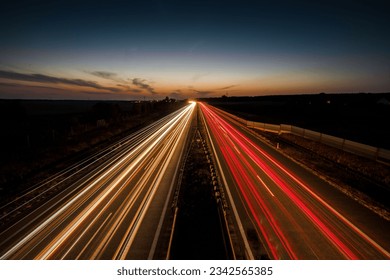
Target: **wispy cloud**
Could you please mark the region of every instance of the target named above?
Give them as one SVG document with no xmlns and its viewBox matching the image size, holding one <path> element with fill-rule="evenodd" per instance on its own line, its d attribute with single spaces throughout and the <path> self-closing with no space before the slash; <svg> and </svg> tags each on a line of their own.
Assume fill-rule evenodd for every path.
<svg viewBox="0 0 390 280">
<path fill-rule="evenodd" d="M 81 79 L 71 79 L 40 74 L 28 74 L 9 71 L 0 70 L 0 77 L 5 79 L 23 81 L 34 82 L 54 84 L 60 84 L 71 85 L 75 86 L 88 87 L 101 90 L 107 90 L 116 93 L 120 91 L 120 89 L 112 87 L 108 87 L 102 86 L 95 82 Z"/>
<path fill-rule="evenodd" d="M 122 87 L 124 90 L 124 92 L 128 93 L 139 94 L 143 92 L 143 90 L 142 89 L 134 88 L 133 88 L 126 84 L 117 84 L 118 87 Z"/>
<path fill-rule="evenodd" d="M 192 80 L 192 82 L 196 82 L 198 81 L 204 77 L 208 76 L 210 73 L 201 73 L 193 75 Z"/>
<path fill-rule="evenodd" d="M 157 93 L 153 87 L 146 83 L 146 80 L 138 78 L 133 78 L 132 80 L 132 84 L 138 87 L 147 91 L 152 94 L 157 94 Z"/>
<path fill-rule="evenodd" d="M 92 75 L 97 77 L 102 78 L 116 82 L 127 84 L 128 82 L 125 80 L 119 77 L 117 73 L 106 71 L 89 71 L 91 72 L 86 71 L 86 73 L 88 73 Z"/>
<path fill-rule="evenodd" d="M 218 90 L 225 90 L 230 89 L 238 86 L 236 85 L 231 85 L 229 86 L 223 87 L 221 88 L 216 89 Z"/>
<path fill-rule="evenodd" d="M 209 91 L 205 90 L 202 91 L 193 89 L 193 90 L 195 93 L 203 96 L 208 95 L 213 93 L 213 91 Z"/>
<path fill-rule="evenodd" d="M 0 82 L 0 86 L 11 87 L 19 87 L 20 85 L 16 83 L 6 83 Z"/>
<path fill-rule="evenodd" d="M 32 88 L 45 89 L 52 90 L 65 91 L 67 90 L 63 89 L 55 87 L 48 86 L 34 85 L 27 85 L 29 86 L 19 84 L 17 83 L 6 83 L 0 82 L 0 86 L 3 87 L 7 87 L 28 88 Z"/>
<path fill-rule="evenodd" d="M 85 94 L 90 95 L 100 96 L 105 95 L 107 96 L 107 93 L 99 91 L 80 91 Z M 112 96 L 112 94 L 109 95 Z"/>
<path fill-rule="evenodd" d="M 182 90 L 178 89 L 173 91 L 168 95 L 172 98 L 179 99 L 184 99 L 185 97 L 185 95 Z"/>
<path fill-rule="evenodd" d="M 105 78 L 103 79 L 116 80 L 117 78 L 117 74 L 112 72 L 104 71 L 93 71 L 91 72 L 86 72 L 88 73 L 98 77 Z"/>
<path fill-rule="evenodd" d="M 157 94 L 157 93 L 153 87 L 147 83 L 145 79 L 138 78 L 134 78 L 127 80 L 125 80 L 119 77 L 117 73 L 106 71 L 93 71 L 89 72 L 86 73 L 88 73 L 98 77 L 117 82 L 121 83 L 116 85 L 123 88 L 124 88 L 126 92 L 135 93 L 139 94 L 140 93 L 144 90 L 152 94 Z M 129 85 L 133 85 L 137 87 L 138 88 L 133 88 Z"/>
</svg>

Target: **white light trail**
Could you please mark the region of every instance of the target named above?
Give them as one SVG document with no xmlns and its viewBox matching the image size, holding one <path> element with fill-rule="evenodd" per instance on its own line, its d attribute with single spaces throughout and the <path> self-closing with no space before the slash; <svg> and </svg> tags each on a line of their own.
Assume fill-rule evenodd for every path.
<svg viewBox="0 0 390 280">
<path fill-rule="evenodd" d="M 97 164 L 107 157 L 107 160 L 96 167 L 94 171 L 76 188 L 77 192 L 70 197 L 53 211 L 41 222 L 5 252 L 1 255 L 1 259 L 15 258 L 22 259 L 26 257 L 39 247 L 39 252 L 32 258 L 39 259 L 55 259 L 68 258 L 73 255 L 78 258 L 99 258 L 108 246 L 116 242 L 118 249 L 114 257 L 125 259 L 139 230 L 156 193 L 178 146 L 185 141 L 196 103 L 191 103 L 185 107 L 128 137 L 108 148 L 94 155 L 96 159 L 88 165 Z M 91 236 L 88 245 L 96 244 L 91 255 L 83 255 L 90 251 L 85 246 L 79 245 L 87 236 Z M 117 235 L 126 223 L 127 229 L 119 244 Z M 94 224 L 99 224 L 98 231 L 91 233 Z M 115 212 L 105 215 L 105 213 L 118 206 Z M 129 215 L 135 211 L 131 222 L 128 221 Z M 77 248 L 81 248 L 81 252 L 77 252 Z M 102 235 L 103 227 L 106 232 Z"/>
</svg>

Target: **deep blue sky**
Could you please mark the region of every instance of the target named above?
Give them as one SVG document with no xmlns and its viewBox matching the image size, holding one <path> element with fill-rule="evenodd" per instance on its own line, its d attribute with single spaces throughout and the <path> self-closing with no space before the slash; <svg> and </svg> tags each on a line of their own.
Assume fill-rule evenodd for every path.
<svg viewBox="0 0 390 280">
<path fill-rule="evenodd" d="M 106 99 L 153 99 L 168 96 L 179 98 L 202 96 L 283 94 L 329 92 L 389 92 L 390 88 L 390 10 L 385 1 L 168 1 L 147 1 L 14 1 L 0 4 L 0 98 Z"/>
</svg>

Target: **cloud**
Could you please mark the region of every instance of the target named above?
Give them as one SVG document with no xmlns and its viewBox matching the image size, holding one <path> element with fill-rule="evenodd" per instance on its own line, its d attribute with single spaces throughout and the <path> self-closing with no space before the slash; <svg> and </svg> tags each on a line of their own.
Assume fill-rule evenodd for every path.
<svg viewBox="0 0 390 280">
<path fill-rule="evenodd" d="M 152 94 L 157 94 L 157 92 L 155 92 L 154 88 L 149 85 L 150 84 L 145 83 L 146 80 L 138 78 L 133 78 L 132 80 L 132 84 L 151 93 Z"/>
<path fill-rule="evenodd" d="M 117 73 L 106 71 L 90 71 L 92 72 L 85 71 L 85 72 L 100 78 L 102 78 L 116 82 L 127 84 L 129 82 L 119 77 Z"/>
<path fill-rule="evenodd" d="M 172 98 L 177 99 L 182 99 L 186 98 L 184 92 L 183 94 L 182 90 L 178 89 L 173 91 L 168 95 Z"/>
<path fill-rule="evenodd" d="M 0 83 L 0 98 L 21 99 L 30 98 L 37 99 L 77 99 L 82 98 L 82 91 L 76 91 L 49 85 L 51 84 L 43 85 L 30 85 L 19 83 Z M 104 97 L 115 95 L 113 93 L 104 92 L 100 91 L 98 96 L 106 96 Z M 88 92 L 89 96 L 92 93 Z"/>
<path fill-rule="evenodd" d="M 82 91 L 80 92 L 88 95 L 96 95 L 100 96 L 102 95 L 106 95 L 108 94 L 100 91 Z M 110 95 L 111 97 L 111 94 Z"/>
<path fill-rule="evenodd" d="M 0 82 L 0 87 L 9 87 L 26 88 L 34 88 L 43 89 L 54 90 L 63 91 L 67 91 L 67 90 L 59 88 L 47 86 L 33 85 L 23 85 L 15 83 L 4 83 Z"/>
<path fill-rule="evenodd" d="M 130 79 L 130 84 L 134 85 L 138 88 L 131 88 L 129 85 L 129 81 L 119 78 L 117 74 L 113 72 L 105 71 L 93 71 L 89 72 L 86 73 L 88 73 L 98 77 L 110 80 L 121 83 L 116 85 L 125 89 L 125 91 L 133 93 L 140 93 L 144 90 L 152 94 L 157 94 L 154 88 L 147 83 L 145 79 L 137 78 Z"/>
<path fill-rule="evenodd" d="M 0 70 L 0 77 L 5 79 L 23 81 L 34 82 L 54 84 L 61 84 L 93 88 L 101 90 L 107 90 L 115 93 L 120 91 L 120 89 L 112 87 L 106 87 L 102 86 L 95 82 L 81 79 L 72 79 L 50 76 L 42 74 L 30 74 L 20 73 L 9 71 Z"/>
<path fill-rule="evenodd" d="M 90 72 L 86 72 L 93 75 L 99 77 L 106 79 L 113 80 L 117 80 L 117 74 L 112 72 L 102 71 L 94 71 Z"/>
<path fill-rule="evenodd" d="M 130 86 L 123 84 L 118 84 L 116 85 L 125 89 L 123 90 L 127 93 L 133 93 L 138 94 L 143 92 L 143 90 L 141 89 L 135 88 L 131 88 Z"/>
<path fill-rule="evenodd" d="M 198 81 L 204 77 L 208 76 L 210 73 L 201 73 L 193 75 L 192 80 L 192 82 L 196 82 Z"/>
<path fill-rule="evenodd" d="M 200 95 L 205 96 L 203 95 L 208 95 L 213 93 L 213 91 L 207 91 L 203 90 L 205 91 L 201 91 L 193 89 L 194 92 Z"/>
<path fill-rule="evenodd" d="M 11 83 L 6 83 L 0 82 L 0 86 L 13 87 L 19 87 L 20 85 L 21 84 Z"/>
<path fill-rule="evenodd" d="M 237 86 L 238 85 L 229 85 L 231 86 L 227 86 L 222 88 L 218 88 L 217 90 L 225 90 L 230 89 Z"/>
</svg>

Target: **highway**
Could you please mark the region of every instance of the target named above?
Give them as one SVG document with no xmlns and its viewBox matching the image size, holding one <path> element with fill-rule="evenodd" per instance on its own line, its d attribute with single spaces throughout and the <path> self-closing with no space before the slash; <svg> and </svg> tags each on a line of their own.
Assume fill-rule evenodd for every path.
<svg viewBox="0 0 390 280">
<path fill-rule="evenodd" d="M 258 241 L 247 233 L 254 230 L 269 258 L 278 259 L 390 259 L 390 223 L 345 195 L 325 181 L 268 145 L 243 125 L 236 121 L 223 111 L 203 103 L 199 103 L 206 128 L 231 211 L 237 225 L 237 230 L 240 234 L 246 258 L 255 259 L 261 255 Z"/>
<path fill-rule="evenodd" d="M 0 233 L 0 259 L 149 259 L 153 258 L 173 191 L 175 179 L 178 172 L 180 159 L 183 153 L 190 125 L 194 115 L 195 103 L 190 103 L 179 110 L 127 137 L 87 159 L 78 165 L 73 166 L 43 183 L 44 189 L 52 188 L 57 184 L 68 184 L 67 188 L 47 200 Z M 16 199 L 27 202 L 17 204 L 26 208 L 30 203 L 27 193 L 24 197 Z M 18 209 L 11 211 L 0 211 L 2 219 L 7 219 L 7 215 L 13 215 Z M 88 166 L 88 173 L 76 178 L 77 173 Z M 33 192 L 35 188 L 43 188 L 35 185 L 29 192 Z M 6 209 L 4 205 L 0 210 Z"/>
</svg>

